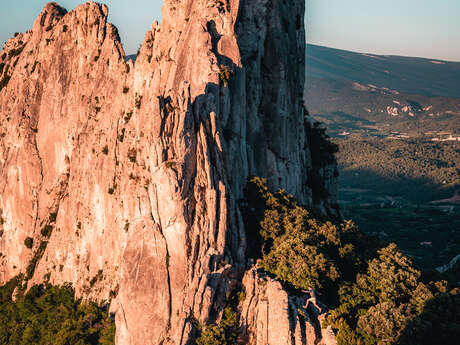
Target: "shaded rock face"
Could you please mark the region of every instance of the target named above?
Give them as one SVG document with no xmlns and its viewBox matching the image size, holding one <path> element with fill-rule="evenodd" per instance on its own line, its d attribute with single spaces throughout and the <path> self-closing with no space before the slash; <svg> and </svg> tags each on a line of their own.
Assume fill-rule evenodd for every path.
<svg viewBox="0 0 460 345">
<path fill-rule="evenodd" d="M 225 305 L 225 296 L 241 279 L 246 267 L 246 234 L 239 204 L 248 176 L 255 175 L 266 177 L 272 189 L 286 189 L 304 203 L 334 214 L 336 184 L 333 163 L 322 169 L 322 182 L 328 189 L 328 196 L 314 197 L 307 176 L 312 167 L 302 96 L 305 64 L 304 1 L 255 0 L 164 0 L 161 26 L 155 23 L 146 35 L 135 64 L 125 58 L 116 28 L 107 22 L 108 7 L 91 1 L 68 12 L 54 3 L 47 4 L 29 32 L 9 40 L 0 54 L 2 86 L 0 94 L 0 283 L 23 273 L 32 285 L 48 278 L 54 284 L 72 282 L 78 295 L 100 300 L 111 299 L 111 309 L 116 315 L 118 344 L 187 344 L 194 338 L 194 325 L 214 319 Z M 31 250 L 23 244 L 27 236 L 34 239 Z"/>
</svg>

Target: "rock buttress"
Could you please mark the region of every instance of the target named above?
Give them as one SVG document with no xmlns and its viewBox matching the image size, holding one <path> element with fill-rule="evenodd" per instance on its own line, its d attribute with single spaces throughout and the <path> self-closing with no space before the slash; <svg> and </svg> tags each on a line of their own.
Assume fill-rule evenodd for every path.
<svg viewBox="0 0 460 345">
<path fill-rule="evenodd" d="M 292 345 L 337 345 L 336 339 L 331 326 L 322 329 L 320 322 L 324 319 L 325 314 L 318 315 L 319 311 L 311 305 L 306 311 L 305 307 L 307 295 L 303 294 L 297 295 L 288 294 L 282 284 L 254 266 L 247 270 L 242 280 L 246 296 L 240 307 L 241 340 L 243 344 L 263 345 L 267 344 Z"/>
</svg>

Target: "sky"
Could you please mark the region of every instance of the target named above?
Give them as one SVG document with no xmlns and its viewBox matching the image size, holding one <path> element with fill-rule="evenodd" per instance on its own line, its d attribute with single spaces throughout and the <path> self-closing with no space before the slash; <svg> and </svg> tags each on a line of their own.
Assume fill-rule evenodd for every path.
<svg viewBox="0 0 460 345">
<path fill-rule="evenodd" d="M 348 50 L 386 55 L 399 55 L 419 57 L 435 58 L 453 61 L 460 61 L 460 0 L 307 0 L 307 28 L 308 42 L 321 45 Z"/>
<path fill-rule="evenodd" d="M 307 41 L 314 44 L 354 51 L 388 55 L 398 55 L 422 57 L 453 61 L 460 61 L 460 0 L 307 0 Z M 152 22 L 161 18 L 161 0 L 104 0 L 109 7 L 109 21 L 117 25 L 127 55 L 136 52 Z M 0 46 L 16 32 L 23 32 L 32 27 L 34 21 L 47 1 L 41 0 L 0 0 Z M 59 4 L 69 10 L 86 1 L 70 0 L 58 0 Z"/>
</svg>

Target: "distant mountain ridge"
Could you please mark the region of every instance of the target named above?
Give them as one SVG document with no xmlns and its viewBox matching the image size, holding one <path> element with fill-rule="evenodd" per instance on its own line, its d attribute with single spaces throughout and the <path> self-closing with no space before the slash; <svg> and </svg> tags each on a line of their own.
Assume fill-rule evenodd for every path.
<svg viewBox="0 0 460 345">
<path fill-rule="evenodd" d="M 307 77 L 321 78 L 344 81 L 351 81 L 366 85 L 370 84 L 382 88 L 387 88 L 401 92 L 431 96 L 439 96 L 460 98 L 460 62 L 451 62 L 433 59 L 410 57 L 379 55 L 359 53 L 309 44 L 307 48 Z"/>
<path fill-rule="evenodd" d="M 370 55 L 312 45 L 307 46 L 307 86 L 304 93 L 306 105 L 312 115 L 318 120 L 326 124 L 329 132 L 332 136 L 362 133 L 368 135 L 390 136 L 399 135 L 404 137 L 413 136 L 429 138 L 437 137 L 441 134 L 455 136 L 460 133 L 460 62 L 447 62 L 418 58 Z"/>
</svg>

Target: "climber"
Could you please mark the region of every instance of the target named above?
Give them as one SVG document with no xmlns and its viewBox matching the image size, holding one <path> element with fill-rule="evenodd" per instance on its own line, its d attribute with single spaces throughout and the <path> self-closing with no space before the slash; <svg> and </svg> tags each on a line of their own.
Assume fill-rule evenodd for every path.
<svg viewBox="0 0 460 345">
<path fill-rule="evenodd" d="M 322 313 L 322 309 L 318 304 L 317 295 L 322 295 L 313 288 L 311 286 L 307 291 L 303 290 L 302 291 L 309 294 L 309 298 L 307 300 L 305 306 L 304 304 L 304 308 L 306 311 L 310 303 L 314 305 L 318 310 L 320 314 Z"/>
</svg>

